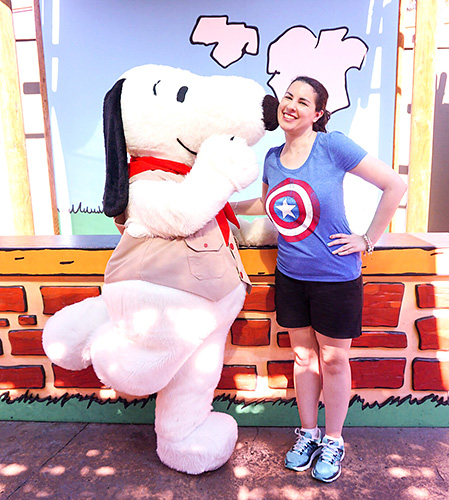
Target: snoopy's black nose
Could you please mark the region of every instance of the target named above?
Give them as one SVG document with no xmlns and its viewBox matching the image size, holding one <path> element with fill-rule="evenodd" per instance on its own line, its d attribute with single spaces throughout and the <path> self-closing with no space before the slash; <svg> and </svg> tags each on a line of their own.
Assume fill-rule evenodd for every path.
<svg viewBox="0 0 449 500">
<path fill-rule="evenodd" d="M 275 97 L 271 95 L 266 95 L 263 100 L 262 106 L 263 108 L 263 115 L 265 127 L 266 130 L 271 131 L 275 130 L 278 126 L 277 111 L 279 103 Z"/>
</svg>

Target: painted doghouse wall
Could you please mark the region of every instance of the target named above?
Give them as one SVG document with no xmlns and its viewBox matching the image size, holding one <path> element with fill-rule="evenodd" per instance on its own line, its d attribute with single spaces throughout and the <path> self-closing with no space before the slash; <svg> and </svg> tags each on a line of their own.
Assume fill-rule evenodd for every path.
<svg viewBox="0 0 449 500">
<path fill-rule="evenodd" d="M 363 335 L 353 341 L 351 355 L 353 394 L 346 425 L 426 425 L 449 425 L 449 235 L 445 233 L 433 234 L 385 234 L 374 253 L 363 260 L 364 290 Z M 0 238 L 0 419 L 135 422 L 151 422 L 154 417 L 154 395 L 137 399 L 104 387 L 90 367 L 81 371 L 68 371 L 53 365 L 46 357 L 42 349 L 41 335 L 47 318 L 66 305 L 101 294 L 105 265 L 118 240 L 115 236 L 86 236 L 70 237 Z M 232 326 L 227 342 L 222 376 L 216 391 L 215 407 L 232 413 L 242 425 L 298 425 L 298 419 L 293 388 L 293 360 L 287 332 L 276 324 L 274 309 L 274 286 L 275 248 L 242 248 L 241 257 L 254 285 L 241 313 Z M 324 408 L 320 408 L 320 420 L 324 415 Z"/>
</svg>

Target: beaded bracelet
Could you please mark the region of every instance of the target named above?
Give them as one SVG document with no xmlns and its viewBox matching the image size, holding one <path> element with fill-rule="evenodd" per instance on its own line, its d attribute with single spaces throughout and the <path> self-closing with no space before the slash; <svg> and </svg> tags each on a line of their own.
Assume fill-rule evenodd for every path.
<svg viewBox="0 0 449 500">
<path fill-rule="evenodd" d="M 368 235 L 366 234 L 365 234 L 362 236 L 367 246 L 366 253 L 368 253 L 368 255 L 372 254 L 374 247 Z"/>
</svg>

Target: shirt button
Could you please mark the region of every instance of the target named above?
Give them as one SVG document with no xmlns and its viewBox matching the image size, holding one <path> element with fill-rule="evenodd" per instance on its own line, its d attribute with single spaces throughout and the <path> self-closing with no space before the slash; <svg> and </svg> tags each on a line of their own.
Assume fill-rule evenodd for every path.
<svg viewBox="0 0 449 500">
<path fill-rule="evenodd" d="M 204 248 L 208 248 L 208 244 L 206 243 L 204 243 Z"/>
<path fill-rule="evenodd" d="M 230 245 L 230 249 L 233 250 L 234 250 L 234 245 L 232 242 Z"/>
</svg>

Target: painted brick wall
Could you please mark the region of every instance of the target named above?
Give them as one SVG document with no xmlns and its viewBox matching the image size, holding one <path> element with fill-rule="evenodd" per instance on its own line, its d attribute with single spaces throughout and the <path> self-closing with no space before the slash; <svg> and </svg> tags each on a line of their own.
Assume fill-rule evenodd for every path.
<svg viewBox="0 0 449 500">
<path fill-rule="evenodd" d="M 386 401 L 390 397 L 413 397 L 420 400 L 431 395 L 446 396 L 449 389 L 449 272 L 428 274 L 428 263 L 420 264 L 416 254 L 412 254 L 407 270 L 417 267 L 415 272 L 402 272 L 404 253 L 395 261 L 395 250 L 387 249 L 375 252 L 364 265 L 364 290 L 363 335 L 352 343 L 351 362 L 353 393 L 369 403 Z M 35 249 L 11 251 L 10 247 L 3 252 L 0 244 L 0 394 L 5 392 L 17 396 L 29 391 L 42 397 L 68 394 L 95 395 L 100 399 L 116 397 L 116 392 L 102 386 L 91 367 L 80 371 L 69 371 L 52 365 L 42 350 L 41 336 L 46 320 L 62 307 L 101 293 L 102 273 L 91 273 L 97 267 L 103 270 L 111 251 L 85 250 L 54 250 L 42 249 L 46 256 L 41 261 Z M 227 341 L 223 371 L 216 394 L 248 402 L 264 400 L 289 400 L 294 397 L 293 384 L 293 362 L 288 333 L 277 325 L 274 310 L 274 287 L 273 266 L 276 250 L 267 255 L 264 250 L 242 249 L 241 256 L 253 282 L 253 292 L 247 297 L 242 311 L 232 326 Z M 377 265 L 386 266 L 390 266 L 389 272 L 379 272 Z M 73 274 L 66 268 L 67 261 L 73 261 Z M 81 269 L 90 269 L 88 274 L 82 275 Z M 21 273 L 5 272 L 10 268 Z M 102 258 L 93 265 L 92 260 Z"/>
<path fill-rule="evenodd" d="M 354 356 L 351 360 L 354 389 L 399 389 L 403 387 L 406 369 L 411 372 L 414 391 L 449 391 L 449 361 L 442 361 L 436 355 L 438 351 L 449 351 L 449 318 L 427 315 L 427 309 L 434 310 L 435 303 L 447 284 L 413 283 L 375 282 L 366 279 L 363 321 L 363 335 L 353 341 Z M 32 282 L 20 285 L 16 284 L 0 286 L 0 322 L 2 348 L 0 374 L 0 389 L 44 388 L 49 367 L 42 348 L 41 335 L 46 318 L 65 306 L 102 293 L 100 284 L 80 285 L 69 284 L 45 285 Z M 266 374 L 268 387 L 276 391 L 293 388 L 293 364 L 288 333 L 279 329 L 275 322 L 273 297 L 274 283 L 255 283 L 251 294 L 247 298 L 242 312 L 232 326 L 228 343 L 227 354 L 219 389 L 229 391 L 244 391 L 249 398 L 257 390 L 260 376 Z M 102 388 L 101 384 L 91 369 L 74 372 L 51 366 L 52 379 L 56 388 Z M 407 333 L 398 329 L 406 288 L 416 299 L 416 307 L 426 313 L 417 319 Z M 404 356 L 404 350 L 409 346 L 408 337 L 417 334 L 418 350 L 410 363 Z M 421 357 L 420 352 L 435 351 L 435 357 Z M 263 359 L 262 353 L 270 350 L 272 359 Z M 448 304 L 443 302 L 442 307 L 448 309 Z M 384 351 L 381 357 L 378 352 L 379 348 Z M 14 362 L 20 358 L 20 365 Z M 259 348 L 266 348 L 259 353 Z"/>
<path fill-rule="evenodd" d="M 372 281 L 365 277 L 364 290 L 363 335 L 352 342 L 354 354 L 351 358 L 352 382 L 353 389 L 405 389 L 404 384 L 407 371 L 411 372 L 414 390 L 424 390 L 432 392 L 449 390 L 449 378 L 445 376 L 448 362 L 440 361 L 437 357 L 420 360 L 418 351 L 431 350 L 436 351 L 449 350 L 449 320 L 426 316 L 415 320 L 416 330 L 409 324 L 408 334 L 399 328 L 401 313 L 403 307 L 406 288 L 410 295 L 418 297 L 418 291 L 422 287 L 432 290 L 429 284 L 413 283 Z M 284 390 L 293 388 L 293 358 L 291 354 L 288 333 L 284 331 L 277 331 L 271 299 L 274 291 L 274 284 L 255 284 L 255 297 L 249 296 L 243 310 L 248 313 L 253 312 L 252 317 L 240 317 L 234 323 L 231 329 L 230 345 L 239 347 L 241 363 L 225 364 L 219 388 L 240 391 L 248 391 L 249 386 L 257 388 L 256 382 L 261 373 L 267 373 L 269 389 Z M 245 356 L 251 359 L 255 357 L 246 349 L 251 348 L 256 349 L 264 346 L 274 346 L 273 357 L 279 359 L 267 360 L 264 367 L 243 363 Z M 413 339 L 417 332 L 419 337 L 419 350 L 414 354 L 418 357 L 407 360 L 404 352 L 409 346 L 408 335 Z M 423 363 L 429 363 L 434 374 L 431 381 L 427 378 Z M 411 304 L 415 309 L 419 307 L 416 302 Z M 411 311 L 405 311 L 403 315 L 408 316 Z"/>
</svg>

